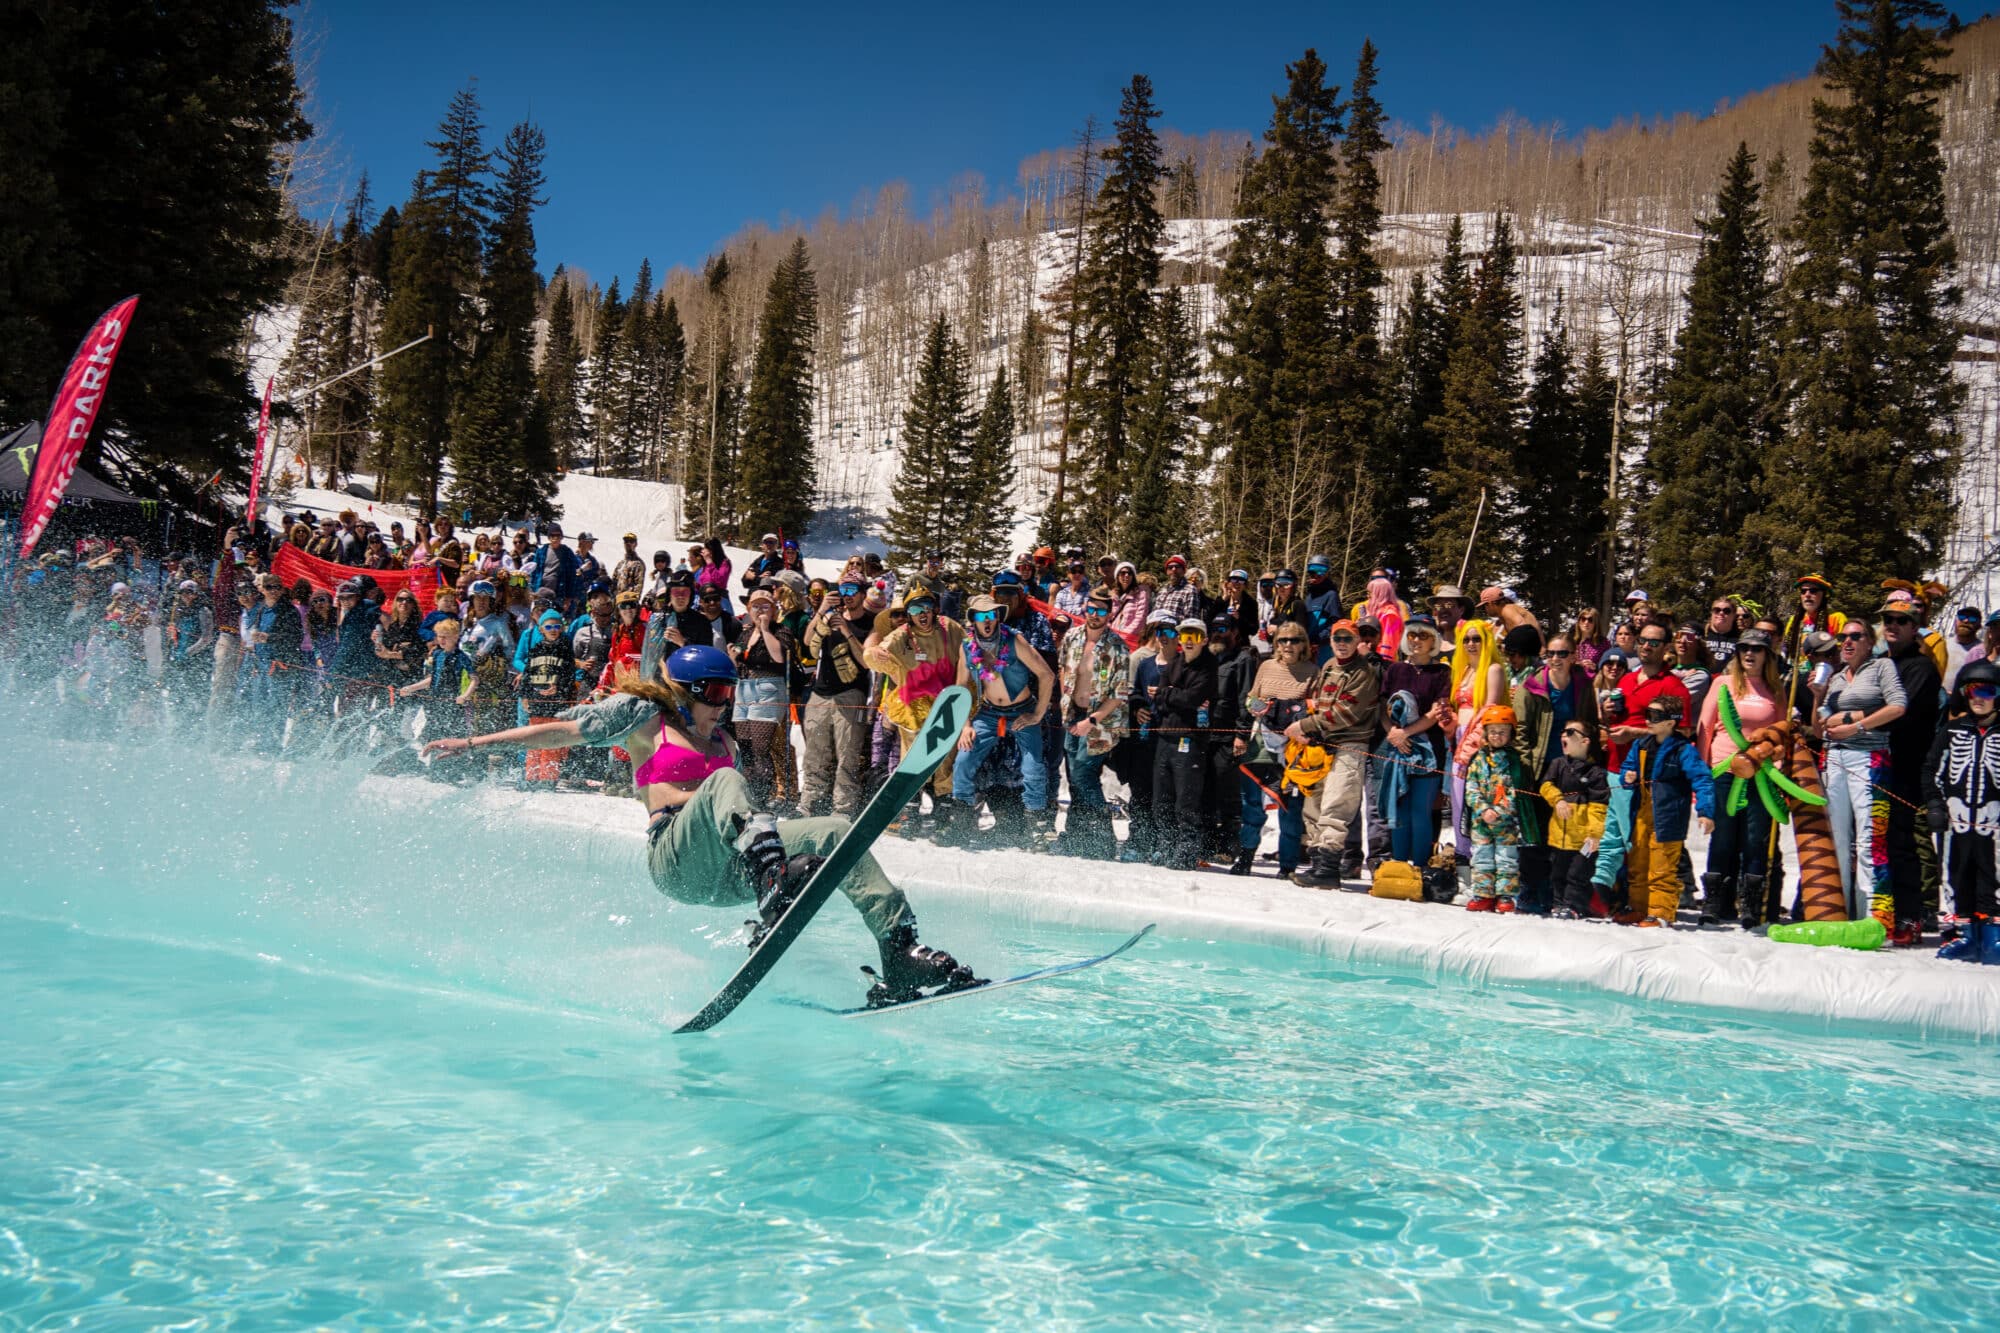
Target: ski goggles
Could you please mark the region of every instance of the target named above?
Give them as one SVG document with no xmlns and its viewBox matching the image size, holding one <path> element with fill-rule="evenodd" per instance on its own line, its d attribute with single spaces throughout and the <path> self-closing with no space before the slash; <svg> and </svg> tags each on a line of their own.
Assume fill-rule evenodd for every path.
<svg viewBox="0 0 2000 1333">
<path fill-rule="evenodd" d="M 1969 700 L 1992 701 L 2000 694 L 2000 687 L 1990 683 L 1970 683 L 1965 686 L 1965 695 Z"/>
<path fill-rule="evenodd" d="M 736 691 L 736 682 L 730 678 L 715 677 L 685 683 L 684 687 L 697 701 L 707 705 L 719 707 L 729 704 L 734 698 Z"/>
<path fill-rule="evenodd" d="M 863 585 L 857 582 L 845 581 L 838 585 L 839 596 L 850 597 L 859 595 L 863 589 Z"/>
<path fill-rule="evenodd" d="M 1179 641 L 1184 645 L 1201 645 L 1205 643 L 1208 636 L 1204 631 L 1188 630 L 1179 632 Z"/>
<path fill-rule="evenodd" d="M 911 617 L 927 615 L 934 613 L 936 609 L 935 603 L 927 600 L 920 600 L 909 603 L 906 609 Z"/>
<path fill-rule="evenodd" d="M 1161 626 L 1156 631 L 1156 639 L 1168 641 L 1178 641 L 1180 637 L 1180 631 L 1174 627 Z"/>
</svg>

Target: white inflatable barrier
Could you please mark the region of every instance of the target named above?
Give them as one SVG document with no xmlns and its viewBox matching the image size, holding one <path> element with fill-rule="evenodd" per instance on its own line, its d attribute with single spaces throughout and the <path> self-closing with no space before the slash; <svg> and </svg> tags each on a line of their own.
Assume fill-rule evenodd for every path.
<svg viewBox="0 0 2000 1333">
<path fill-rule="evenodd" d="M 1474 983 L 1588 988 L 1644 1000 L 1783 1015 L 1817 1021 L 1830 1033 L 1865 1025 L 1886 1025 L 1925 1034 L 2000 1038 L 2000 968 L 1940 961 L 1931 949 L 1866 953 L 1780 944 L 1736 931 L 1650 930 L 1519 916 L 1472 915 L 1457 907 L 1377 899 L 1358 893 L 1305 889 L 1269 877 L 1180 872 L 1009 851 L 968 852 L 890 838 L 877 844 L 876 855 L 923 915 L 927 902 L 990 920 L 1130 931 L 1152 920 L 1169 937 L 1230 940 L 1291 949 L 1341 962 L 1412 969 L 1432 978 L 1455 976 Z M 405 778 L 368 782 L 403 811 L 442 800 L 488 802 L 511 822 L 530 821 L 580 869 L 646 882 L 643 818 L 635 802 L 587 795 L 456 789 Z"/>
</svg>

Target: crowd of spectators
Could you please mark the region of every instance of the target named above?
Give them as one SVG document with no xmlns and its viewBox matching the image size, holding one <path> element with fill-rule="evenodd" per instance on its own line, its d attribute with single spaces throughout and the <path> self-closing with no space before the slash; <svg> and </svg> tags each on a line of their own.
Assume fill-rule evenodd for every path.
<svg viewBox="0 0 2000 1333">
<path fill-rule="evenodd" d="M 944 687 L 969 684 L 978 702 L 959 749 L 898 823 L 904 837 L 1252 875 L 1267 869 L 1311 887 L 1365 886 L 1383 866 L 1415 868 L 1432 902 L 1660 927 L 1690 913 L 1700 925 L 1753 929 L 1798 913 L 1769 809 L 1735 759 L 1743 737 L 1777 726 L 1817 759 L 1850 916 L 1877 915 L 1897 946 L 1937 933 L 1978 957 L 1978 925 L 1994 914 L 1995 838 L 2000 834 L 1999 613 L 1940 605 L 1941 586 L 1888 578 L 1881 603 L 1844 614 L 1827 606 L 1829 582 L 1807 574 L 1782 618 L 1721 594 L 1694 608 L 1665 608 L 1635 590 L 1617 607 L 1527 608 L 1507 589 L 1440 586 L 1412 603 L 1390 569 L 1373 570 L 1359 599 L 1342 596 L 1329 560 L 1214 579 L 1179 554 L 1146 571 L 1116 556 L 1039 548 L 989 576 L 949 575 L 933 557 L 899 576 L 875 553 L 856 553 L 836 579 L 808 578 L 796 544 L 768 533 L 740 573 L 717 539 L 642 555 L 635 533 L 601 556 L 590 532 L 568 543 L 561 525 L 461 536 L 447 520 L 384 529 L 350 513 L 230 528 L 218 556 L 143 557 L 135 541 L 82 540 L 13 571 L 4 642 L 24 686 L 52 690 L 65 709 L 285 755 L 351 742 L 357 717 L 434 737 L 473 734 L 552 717 L 635 670 L 648 621 L 668 616 L 667 643 L 725 649 L 740 673 L 731 719 L 749 784 L 772 811 L 853 815 L 893 766 Z M 621 751 L 495 753 L 481 779 L 630 793 Z M 286 543 L 338 574 L 287 583 L 272 567 Z M 1688 845 L 1697 826 L 1707 835 L 1699 874 Z"/>
</svg>

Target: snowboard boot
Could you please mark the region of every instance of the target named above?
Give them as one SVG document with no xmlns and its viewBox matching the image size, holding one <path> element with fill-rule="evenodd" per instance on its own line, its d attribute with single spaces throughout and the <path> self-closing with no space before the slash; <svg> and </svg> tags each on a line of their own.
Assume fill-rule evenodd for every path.
<svg viewBox="0 0 2000 1333">
<path fill-rule="evenodd" d="M 914 924 L 906 920 L 878 940 L 882 966 L 880 971 L 864 966 L 861 970 L 872 979 L 865 1003 L 873 1009 L 918 998 L 927 992 L 936 993 L 966 989 L 985 983 L 946 952 L 919 944 Z"/>
<path fill-rule="evenodd" d="M 1342 886 L 1340 853 L 1316 849 L 1311 854 L 1307 865 L 1295 874 L 1293 881 L 1304 888 L 1337 889 Z"/>
<path fill-rule="evenodd" d="M 1700 926 L 1712 926 L 1724 924 L 1734 918 L 1736 898 L 1734 877 L 1721 874 L 1702 874 L 1701 881 L 1703 896 L 1698 919 Z"/>
<path fill-rule="evenodd" d="M 1961 926 L 1957 937 L 1939 949 L 1936 956 L 1941 959 L 1978 963 L 1983 961 L 1981 938 L 1987 918 L 1975 916 L 1966 919 Z"/>
<path fill-rule="evenodd" d="M 1241 849 L 1237 853 L 1229 868 L 1229 873 L 1233 876 L 1247 876 L 1251 874 L 1255 857 L 1255 849 Z"/>
<path fill-rule="evenodd" d="M 1741 880 L 1737 903 L 1739 925 L 1745 931 L 1754 931 L 1761 926 L 1767 888 L 1766 876 L 1744 875 Z"/>
</svg>

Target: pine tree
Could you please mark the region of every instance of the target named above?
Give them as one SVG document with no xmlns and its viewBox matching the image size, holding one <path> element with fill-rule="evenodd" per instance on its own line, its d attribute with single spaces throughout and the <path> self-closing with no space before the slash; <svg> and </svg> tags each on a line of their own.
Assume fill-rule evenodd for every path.
<svg viewBox="0 0 2000 1333">
<path fill-rule="evenodd" d="M 1007 560 L 1013 509 L 1009 485 L 1015 422 L 1008 372 L 1003 364 L 994 377 L 973 431 L 963 476 L 952 495 L 956 516 L 955 541 L 945 554 L 945 567 L 974 575 L 1003 568 Z"/>
<path fill-rule="evenodd" d="M 253 317 L 281 300 L 291 261 L 279 242 L 291 221 L 282 191 L 285 152 L 313 132 L 302 114 L 285 11 L 263 0 L 215 0 L 194 11 L 174 5 L 12 4 L 5 11 L 5 70 L 0 77 L 0 377 L 0 421 L 19 423 L 42 415 L 78 341 L 111 302 L 134 291 L 142 298 L 100 413 L 96 439 L 115 433 L 130 455 L 186 469 L 181 499 L 218 467 L 245 476 L 257 400 L 252 392 L 244 332 Z M 147 473 L 146 484 L 165 485 L 167 473 Z"/>
<path fill-rule="evenodd" d="M 705 267 L 706 299 L 700 345 L 690 360 L 687 400 L 688 448 L 684 536 L 726 535 L 734 526 L 739 497 L 735 484 L 743 395 L 737 372 L 737 355 L 731 321 L 733 270 L 725 253 L 712 258 Z"/>
<path fill-rule="evenodd" d="M 371 246 L 369 181 L 365 172 L 350 203 L 335 255 L 343 306 L 328 347 L 331 377 L 350 372 L 315 396 L 311 409 L 313 434 L 324 446 L 326 488 L 337 490 L 346 474 L 346 460 L 365 456 L 373 408 L 373 370 L 361 368 L 375 354 L 371 332 L 376 320 L 378 292 L 368 274 Z"/>
<path fill-rule="evenodd" d="M 969 473 L 969 439 L 974 423 L 970 402 L 970 376 L 964 349 L 952 333 L 945 316 L 939 314 L 930 327 L 904 419 L 900 465 L 891 489 L 891 503 L 884 530 L 894 561 L 914 567 L 927 551 L 961 551 L 960 535 L 969 518 L 956 503 Z"/>
<path fill-rule="evenodd" d="M 1063 537 L 1107 546 L 1122 515 L 1129 486 L 1129 426 L 1138 381 L 1152 354 L 1145 340 L 1152 327 L 1153 289 L 1159 282 L 1164 223 L 1156 201 L 1164 170 L 1152 121 L 1158 117 L 1149 79 L 1135 74 L 1124 91 L 1113 141 L 1101 154 L 1109 169 L 1089 215 L 1087 253 L 1078 275 L 1076 296 L 1080 338 L 1071 388 L 1086 447 L 1079 471 L 1081 497 L 1072 514 L 1076 531 Z"/>
<path fill-rule="evenodd" d="M 1521 454 L 1514 465 L 1520 486 L 1516 540 L 1522 577 L 1520 587 L 1529 605 L 1550 625 L 1564 619 L 1581 594 L 1595 599 L 1596 535 L 1604 530 L 1609 476 L 1608 416 L 1599 443 L 1595 397 L 1587 409 L 1584 399 L 1585 386 L 1574 365 L 1559 289 L 1555 311 L 1534 362 Z M 1603 368 L 1600 355 L 1589 390 L 1600 394 Z"/>
<path fill-rule="evenodd" d="M 1432 427 L 1440 440 L 1440 456 L 1433 473 L 1434 506 L 1420 544 L 1424 562 L 1433 582 L 1454 581 L 1462 563 L 1471 578 L 1502 579 L 1518 573 L 1518 554 L 1508 536 L 1514 524 L 1514 463 L 1518 455 L 1522 411 L 1520 382 L 1522 353 L 1521 310 L 1511 225 L 1505 213 L 1495 216 L 1491 246 L 1480 260 L 1444 378 L 1444 407 Z M 1484 490 L 1486 511 L 1472 534 Z"/>
<path fill-rule="evenodd" d="M 1344 472 L 1360 463 L 1376 487 L 1402 470 L 1384 430 L 1384 377 L 1378 290 L 1385 280 L 1375 249 L 1381 226 L 1381 183 L 1375 162 L 1390 146 L 1383 133 L 1384 111 L 1374 95 L 1377 53 L 1371 42 L 1364 40 L 1346 108 L 1346 131 L 1341 150 L 1341 172 L 1331 226 L 1336 248 L 1332 263 L 1332 344 L 1328 383 L 1332 401 L 1326 452 L 1329 465 Z M 1364 549 L 1375 550 L 1389 529 L 1407 526 L 1400 516 L 1368 501 L 1362 487 L 1340 500 L 1347 512 L 1333 520 Z"/>
<path fill-rule="evenodd" d="M 1413 276 L 1407 299 L 1399 310 L 1385 372 L 1386 414 L 1383 429 L 1386 457 L 1377 470 L 1382 494 L 1398 497 L 1404 514 L 1383 525 L 1377 542 L 1385 565 L 1414 576 L 1420 565 L 1416 539 L 1433 508 L 1430 492 L 1431 462 L 1438 456 L 1438 444 L 1429 424 L 1443 411 L 1443 380 L 1451 343 L 1445 318 L 1422 273 Z"/>
<path fill-rule="evenodd" d="M 813 352 L 818 333 L 818 297 L 816 279 L 804 237 L 798 237 L 773 273 L 766 295 L 747 398 L 738 478 L 747 529 L 800 535 L 811 519 L 815 464 L 812 430 L 813 390 Z"/>
<path fill-rule="evenodd" d="M 554 447 L 549 414 L 536 411 L 535 376 L 532 360 L 535 321 L 540 291 L 532 213 L 544 203 L 546 140 L 540 129 L 524 122 L 511 128 L 498 155 L 503 169 L 487 226 L 485 268 L 480 290 L 481 321 L 471 369 L 454 405 L 452 505 L 480 524 L 511 516 L 552 516 L 560 463 Z"/>
<path fill-rule="evenodd" d="M 378 412 L 387 499 L 413 493 L 426 508 L 436 508 L 456 390 L 464 378 L 478 325 L 471 305 L 481 277 L 482 238 L 487 226 L 487 190 L 484 179 L 490 160 L 480 141 L 482 130 L 476 96 L 469 87 L 455 94 L 432 147 L 437 156 L 436 170 L 419 173 L 397 228 L 389 301 L 384 312 L 381 340 L 394 348 L 430 332 L 430 340 L 384 363 L 379 377 Z"/>
<path fill-rule="evenodd" d="M 625 324 L 625 305 L 621 298 L 619 280 L 615 274 L 599 305 L 595 323 L 596 339 L 591 351 L 587 393 L 591 407 L 589 429 L 593 470 L 601 475 L 607 473 L 619 430 L 619 405 L 622 399 L 623 385 L 619 355 L 620 337 Z"/>
<path fill-rule="evenodd" d="M 1757 509 L 1761 470 L 1777 436 L 1773 397 L 1776 348 L 1770 245 L 1761 210 L 1755 156 L 1741 143 L 1726 171 L 1714 216 L 1701 221 L 1702 244 L 1685 297 L 1687 311 L 1661 391 L 1659 416 L 1649 437 L 1645 466 L 1654 490 L 1642 517 L 1648 538 L 1647 589 L 1669 605 L 1678 606 L 1718 592 L 1760 586 L 1757 575 L 1766 566 L 1761 554 L 1746 538 L 1747 524 Z"/>
<path fill-rule="evenodd" d="M 547 328 L 542 359 L 537 378 L 537 400 L 546 424 L 550 449 L 555 459 L 564 467 L 577 460 L 588 430 L 581 410 L 582 358 L 575 322 L 574 301 L 567 272 L 559 265 L 550 281 L 547 296 Z"/>
<path fill-rule="evenodd" d="M 1955 79 L 1939 67 L 1948 52 L 1939 32 L 1945 11 L 1929 0 L 1838 0 L 1843 27 L 1818 68 L 1830 96 L 1814 102 L 1810 163 L 1791 238 L 1798 254 L 1787 278 L 1780 370 L 1789 407 L 1784 438 L 1768 456 L 1761 490 L 1765 508 L 1751 528 L 1777 576 L 1769 593 L 1803 572 L 1820 570 L 1834 583 L 1834 604 L 1863 610 L 1885 575 L 1927 573 L 1939 565 L 1952 521 L 1961 442 L 1954 416 L 1964 394 L 1950 367 L 1958 343 L 1956 251 L 1946 214 L 1939 100 Z"/>
<path fill-rule="evenodd" d="M 658 302 L 652 341 L 656 360 L 657 393 L 655 418 L 650 424 L 647 455 L 650 477 L 656 481 L 663 480 L 670 469 L 677 478 L 680 474 L 680 459 L 676 448 L 686 392 L 687 341 L 676 302 L 669 297 Z"/>
<path fill-rule="evenodd" d="M 1215 390 L 1209 409 L 1221 450 L 1216 520 L 1222 547 L 1254 563 L 1293 564 L 1332 532 L 1333 511 L 1346 480 L 1334 477 L 1326 451 L 1332 428 L 1330 367 L 1335 346 L 1329 221 L 1340 180 L 1337 153 L 1340 119 L 1337 91 L 1325 85 L 1326 65 L 1311 50 L 1287 68 L 1288 90 L 1276 100 L 1263 151 L 1244 172 L 1237 226 L 1216 288 L 1221 310 L 1212 338 Z"/>
<path fill-rule="evenodd" d="M 1195 480 L 1208 460 L 1198 454 L 1200 437 L 1193 392 L 1198 372 L 1196 336 L 1179 289 L 1167 289 L 1156 303 L 1148 343 L 1152 355 L 1139 388 L 1132 424 L 1132 495 L 1119 524 L 1116 549 L 1143 568 L 1157 568 L 1169 553 L 1190 547 L 1196 529 Z"/>
<path fill-rule="evenodd" d="M 1612 533 L 1617 516 L 1612 511 L 1610 496 L 1612 451 L 1620 436 L 1614 429 L 1614 417 L 1619 405 L 1619 387 L 1600 338 L 1592 334 L 1576 379 L 1582 446 L 1582 459 L 1589 470 L 1583 481 L 1586 494 L 1600 496 L 1595 540 L 1586 531 L 1575 534 L 1584 547 L 1578 585 L 1573 591 L 1580 604 L 1599 603 L 1608 597 L 1615 571 L 1607 569 L 1607 555 L 1614 547 L 1605 537 Z"/>
</svg>

